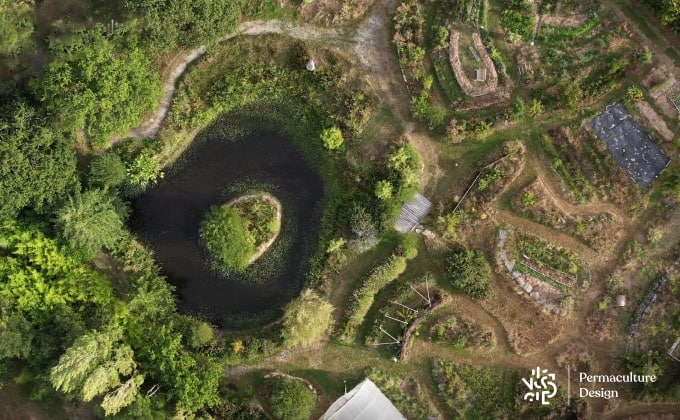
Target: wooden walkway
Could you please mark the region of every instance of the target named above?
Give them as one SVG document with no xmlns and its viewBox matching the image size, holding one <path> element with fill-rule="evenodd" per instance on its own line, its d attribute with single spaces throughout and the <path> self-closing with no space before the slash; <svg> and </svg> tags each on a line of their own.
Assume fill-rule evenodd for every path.
<svg viewBox="0 0 680 420">
<path fill-rule="evenodd" d="M 395 229 L 402 234 L 409 232 L 415 229 L 423 218 L 428 214 L 432 206 L 432 203 L 420 193 L 416 193 L 413 199 L 402 207 L 401 212 L 395 223 Z"/>
</svg>

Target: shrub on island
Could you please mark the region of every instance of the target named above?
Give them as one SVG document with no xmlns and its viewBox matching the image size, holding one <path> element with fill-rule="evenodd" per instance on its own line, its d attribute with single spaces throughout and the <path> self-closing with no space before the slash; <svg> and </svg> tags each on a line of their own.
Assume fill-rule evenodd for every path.
<svg viewBox="0 0 680 420">
<path fill-rule="evenodd" d="M 233 200 L 226 204 L 212 207 L 207 214 L 201 225 L 199 234 L 203 247 L 208 251 L 213 265 L 218 271 L 227 272 L 242 272 L 268 248 L 278 234 L 280 227 L 279 203 L 273 198 L 267 195 L 250 195 Z"/>
<path fill-rule="evenodd" d="M 215 266 L 226 271 L 234 271 L 241 272 L 246 269 L 255 250 L 254 240 L 248 231 L 242 217 L 237 210 L 229 205 L 212 206 L 201 225 L 199 234 L 202 244 L 208 252 Z"/>
</svg>

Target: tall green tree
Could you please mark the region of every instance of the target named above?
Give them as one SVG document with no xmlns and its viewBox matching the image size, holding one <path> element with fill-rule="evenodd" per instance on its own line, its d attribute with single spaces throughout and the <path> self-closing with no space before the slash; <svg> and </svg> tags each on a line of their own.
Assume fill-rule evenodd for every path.
<svg viewBox="0 0 680 420">
<path fill-rule="evenodd" d="M 13 222 L 0 223 L 0 246 L 6 254 L 0 260 L 0 297 L 5 298 L 19 310 L 35 317 L 63 306 L 77 305 L 82 311 L 90 305 L 109 306 L 113 297 L 111 287 L 101 275 L 93 271 L 77 260 L 62 253 L 56 242 L 46 236 L 36 228 L 20 226 Z"/>
<path fill-rule="evenodd" d="M 75 195 L 69 198 L 67 202 L 56 214 L 56 222 L 63 238 L 70 247 L 77 251 L 82 252 L 85 257 L 91 258 L 103 247 L 112 248 L 123 235 L 123 222 L 114 205 L 113 198 L 103 190 L 93 189 Z"/>
<path fill-rule="evenodd" d="M 141 122 L 143 114 L 151 110 L 160 101 L 161 85 L 159 76 L 153 69 L 147 53 L 138 47 L 134 38 L 126 33 L 127 27 L 110 33 L 100 24 L 91 29 L 82 30 L 69 40 L 49 46 L 56 58 L 32 84 L 33 89 L 48 108 L 65 117 L 66 128 L 82 129 L 96 146 L 105 146 L 114 135 L 122 135 Z"/>
<path fill-rule="evenodd" d="M 23 208 L 29 206 L 39 210 L 45 206 L 54 203 L 56 199 L 77 185 L 75 152 L 73 148 L 74 140 L 51 127 L 48 119 L 39 113 L 22 99 L 0 105 L 0 217 L 5 218 L 13 217 Z M 13 96 L 18 92 L 8 92 Z"/>
<path fill-rule="evenodd" d="M 143 381 L 143 376 L 136 373 L 136 363 L 133 358 L 134 354 L 129 345 L 120 342 L 122 336 L 121 331 L 116 328 L 111 328 L 104 331 L 93 331 L 82 336 L 73 343 L 60 358 L 58 362 L 50 371 L 50 380 L 55 388 L 60 391 L 78 394 L 83 401 L 90 401 L 99 396 L 106 394 L 101 404 L 107 415 L 114 414 L 133 402 L 137 396 L 139 387 Z"/>
<path fill-rule="evenodd" d="M 316 343 L 325 337 L 331 327 L 333 321 L 332 314 L 334 307 L 311 290 L 307 288 L 298 298 L 289 303 L 285 310 L 282 334 L 285 347 L 307 346 Z"/>
</svg>

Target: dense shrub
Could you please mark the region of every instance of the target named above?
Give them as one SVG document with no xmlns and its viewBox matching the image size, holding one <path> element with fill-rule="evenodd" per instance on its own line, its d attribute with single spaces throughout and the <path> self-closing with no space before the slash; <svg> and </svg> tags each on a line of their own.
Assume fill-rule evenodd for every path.
<svg viewBox="0 0 680 420">
<path fill-rule="evenodd" d="M 271 399 L 272 406 L 275 415 L 278 419 L 287 420 L 305 420 L 309 419 L 315 407 L 316 403 L 314 393 L 301 381 L 289 379 L 279 379 L 275 385 Z"/>
<path fill-rule="evenodd" d="M 289 303 L 285 310 L 282 333 L 283 340 L 286 347 L 308 346 L 317 342 L 323 338 L 331 327 L 333 320 L 332 316 L 333 306 L 308 288 L 302 293 L 300 297 Z"/>
<path fill-rule="evenodd" d="M 245 226 L 243 219 L 237 210 L 227 205 L 213 206 L 208 212 L 200 227 L 200 236 L 202 244 L 208 252 L 215 268 L 224 271 L 244 271 L 250 263 L 250 259 L 255 251 L 254 241 Z"/>
<path fill-rule="evenodd" d="M 255 248 L 266 242 L 276 234 L 280 228 L 280 222 L 277 217 L 277 210 L 275 206 L 264 198 L 251 197 L 234 203 L 233 206 L 238 212 L 242 219 L 245 228 L 254 241 Z"/>
<path fill-rule="evenodd" d="M 344 142 L 341 130 L 337 127 L 332 127 L 327 129 L 326 129 L 321 132 L 321 139 L 325 148 L 329 150 L 338 150 L 342 149 Z"/>
<path fill-rule="evenodd" d="M 131 15 L 142 17 L 142 25 L 145 38 L 152 48 L 163 50 L 178 45 L 187 48 L 192 48 L 202 44 L 215 42 L 220 37 L 228 35 L 236 29 L 240 15 L 242 2 L 231 0 L 195 0 L 191 1 L 177 0 L 140 0 L 127 3 Z"/>
<path fill-rule="evenodd" d="M 0 9 L 2 12 L 0 15 L 0 56 L 14 56 L 20 54 L 23 48 L 30 43 L 30 38 L 33 32 L 34 28 L 32 17 L 34 10 L 33 2 L 25 2 L 13 0 L 0 0 Z"/>
<path fill-rule="evenodd" d="M 93 187 L 110 188 L 119 186 L 126 180 L 126 168 L 120 157 L 114 153 L 106 153 L 96 157 L 90 162 L 88 183 Z"/>
<path fill-rule="evenodd" d="M 455 288 L 459 289 L 470 296 L 477 299 L 482 299 L 488 297 L 491 291 L 491 269 L 483 253 L 479 251 L 475 251 L 464 249 L 455 249 L 450 252 L 446 259 L 446 268 L 445 273 L 446 277 Z"/>
</svg>

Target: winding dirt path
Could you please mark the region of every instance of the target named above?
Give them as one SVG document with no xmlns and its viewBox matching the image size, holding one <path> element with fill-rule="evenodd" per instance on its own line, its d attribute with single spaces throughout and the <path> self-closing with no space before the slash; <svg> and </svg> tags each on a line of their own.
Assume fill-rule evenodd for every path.
<svg viewBox="0 0 680 420">
<path fill-rule="evenodd" d="M 356 29 L 347 27 L 318 27 L 313 25 L 276 20 L 251 21 L 242 23 L 235 32 L 221 38 L 220 43 L 241 35 L 254 36 L 268 34 L 280 34 L 307 41 L 323 42 L 356 56 L 366 75 L 370 85 L 392 110 L 412 144 L 420 151 L 424 164 L 421 181 L 424 188 L 433 179 L 435 184 L 443 173 L 438 161 L 438 149 L 436 141 L 426 132 L 418 129 L 410 118 L 409 108 L 410 96 L 399 74 L 399 64 L 391 41 L 392 27 L 391 14 L 401 1 L 398 0 L 377 1 Z M 158 132 L 171 106 L 177 83 L 186 70 L 189 64 L 207 52 L 207 46 L 201 46 L 183 54 L 170 71 L 164 83 L 162 99 L 158 107 L 141 125 L 130 130 L 126 136 L 115 138 L 111 141 L 112 145 L 124 138 L 137 138 L 154 137 Z"/>
<path fill-rule="evenodd" d="M 564 195 L 559 192 L 559 188 L 551 177 L 546 172 L 542 165 L 538 164 L 534 166 L 537 173 L 537 178 L 543 186 L 546 192 L 550 197 L 558 209 L 567 214 L 588 215 L 598 214 L 604 212 L 609 213 L 616 217 L 618 222 L 623 223 L 631 219 L 618 207 L 610 203 L 600 201 L 595 199 L 590 202 L 582 204 L 574 204 L 564 199 Z"/>
</svg>

